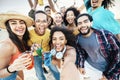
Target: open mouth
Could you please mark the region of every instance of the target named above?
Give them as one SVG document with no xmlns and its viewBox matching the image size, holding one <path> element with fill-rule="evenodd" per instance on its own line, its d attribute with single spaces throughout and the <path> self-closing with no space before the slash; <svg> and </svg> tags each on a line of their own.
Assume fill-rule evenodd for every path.
<svg viewBox="0 0 120 80">
<path fill-rule="evenodd" d="M 98 0 L 92 0 L 92 2 L 93 4 L 98 3 Z"/>
</svg>

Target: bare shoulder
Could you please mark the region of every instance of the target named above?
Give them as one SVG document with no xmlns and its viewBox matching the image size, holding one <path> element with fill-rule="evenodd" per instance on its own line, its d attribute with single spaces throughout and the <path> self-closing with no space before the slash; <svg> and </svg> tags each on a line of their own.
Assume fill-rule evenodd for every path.
<svg viewBox="0 0 120 80">
<path fill-rule="evenodd" d="M 6 40 L 0 42 L 0 62 L 1 60 L 0 64 L 0 66 L 1 64 L 0 69 L 4 68 L 9 65 L 10 60 L 14 52 L 14 46 L 11 40 L 10 39 L 6 39 Z"/>
<path fill-rule="evenodd" d="M 0 53 L 1 51 L 0 56 L 8 54 L 6 55 L 10 55 L 10 53 L 13 53 L 14 49 L 14 46 L 10 39 L 6 39 L 6 40 L 0 42 Z M 3 55 L 3 53 L 4 53 L 4 54 Z M 11 54 L 11 55 L 12 55 L 13 54 Z"/>
<path fill-rule="evenodd" d="M 71 46 L 67 46 L 67 48 L 66 52 L 69 53 L 75 53 L 76 52 L 75 48 Z"/>
</svg>

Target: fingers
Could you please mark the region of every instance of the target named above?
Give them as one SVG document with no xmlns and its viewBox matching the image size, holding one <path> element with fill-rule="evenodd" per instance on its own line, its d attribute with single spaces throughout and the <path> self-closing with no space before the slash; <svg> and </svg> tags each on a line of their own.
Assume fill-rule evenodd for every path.
<svg viewBox="0 0 120 80">
<path fill-rule="evenodd" d="M 42 46 L 36 43 L 34 43 L 31 47 L 31 51 L 34 51 L 41 47 Z"/>
<path fill-rule="evenodd" d="M 84 68 L 79 68 L 80 73 L 84 75 L 85 75 L 85 71 Z"/>
<path fill-rule="evenodd" d="M 14 60 L 16 61 L 12 62 L 14 63 L 10 65 L 12 68 L 13 69 L 16 71 L 18 71 L 23 70 L 28 68 L 26 67 L 30 66 L 28 65 L 32 63 L 32 59 L 31 59 L 30 55 L 26 54 L 24 54 L 20 55 L 17 59 Z"/>
</svg>

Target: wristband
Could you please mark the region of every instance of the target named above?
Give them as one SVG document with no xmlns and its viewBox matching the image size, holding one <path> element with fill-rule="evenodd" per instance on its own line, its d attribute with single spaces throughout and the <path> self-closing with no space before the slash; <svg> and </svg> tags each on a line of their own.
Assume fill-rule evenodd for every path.
<svg viewBox="0 0 120 80">
<path fill-rule="evenodd" d="M 8 68 L 9 66 L 6 68 L 8 73 L 15 73 L 16 71 L 11 72 L 11 70 L 10 72 Z"/>
</svg>

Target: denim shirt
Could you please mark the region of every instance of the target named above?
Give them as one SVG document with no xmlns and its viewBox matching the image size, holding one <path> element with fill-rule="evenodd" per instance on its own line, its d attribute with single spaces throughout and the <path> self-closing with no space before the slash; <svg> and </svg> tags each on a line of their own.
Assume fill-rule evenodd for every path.
<svg viewBox="0 0 120 80">
<path fill-rule="evenodd" d="M 119 80 L 120 70 L 120 43 L 116 38 L 114 35 L 107 31 L 103 30 L 98 30 L 91 28 L 94 30 L 94 34 L 95 32 L 97 39 L 99 45 L 100 43 L 101 52 L 108 64 L 108 65 L 107 69 L 102 73 L 109 79 L 116 80 Z M 84 62 L 87 57 L 87 52 L 83 49 L 81 47 L 79 43 L 78 42 L 78 41 L 76 41 L 77 47 L 78 56 L 77 57 L 77 66 L 80 67 L 84 68 Z M 82 35 L 78 34 L 77 39 L 77 40 L 80 38 L 78 37 Z"/>
</svg>

